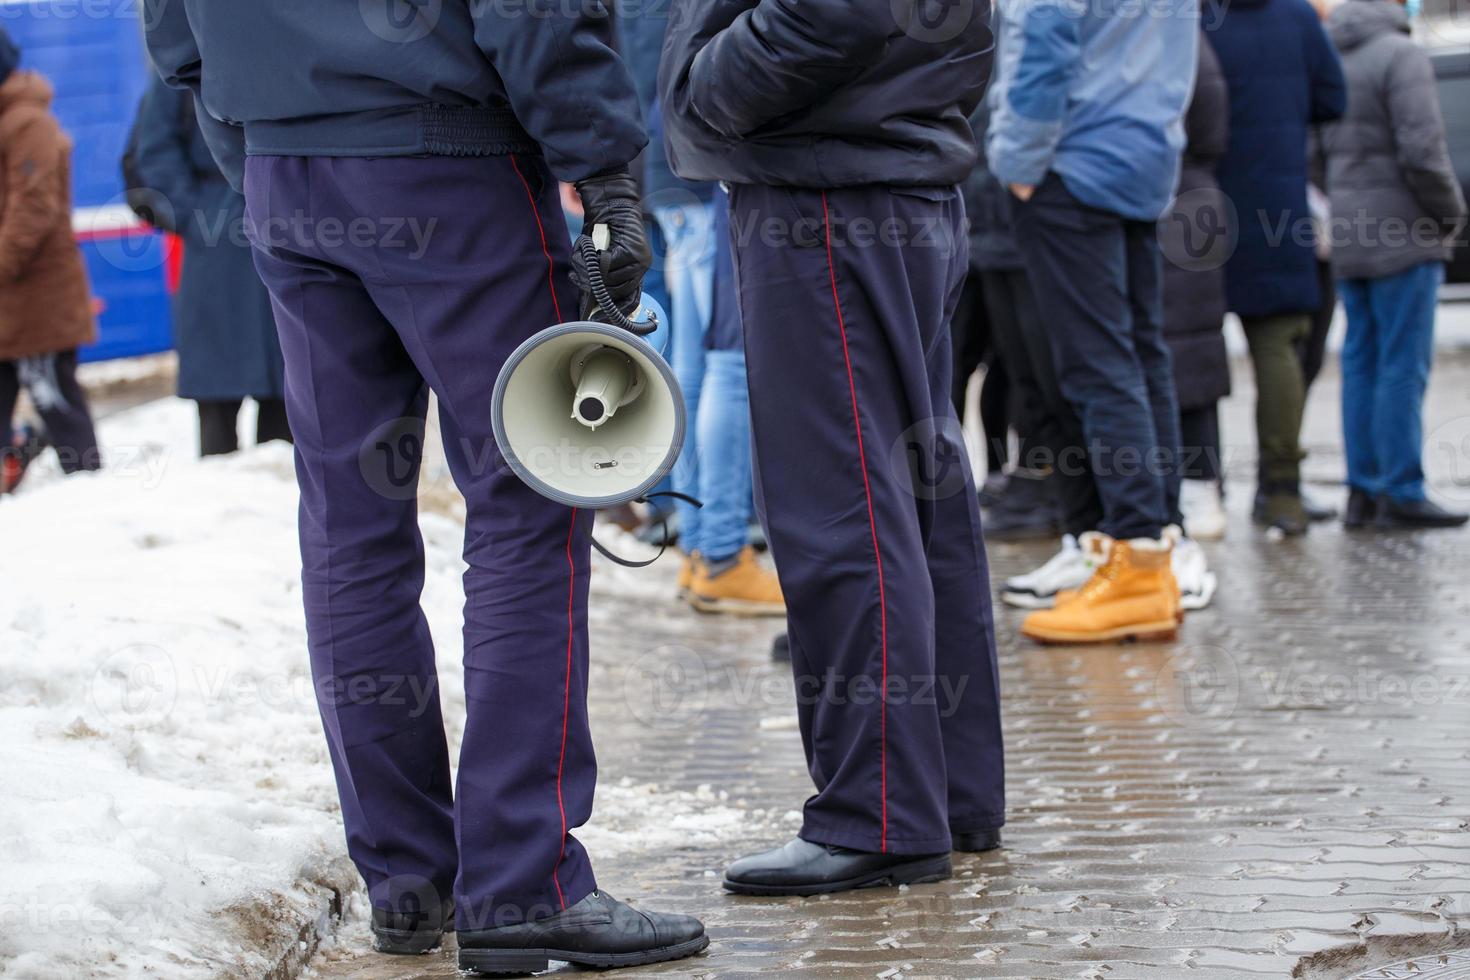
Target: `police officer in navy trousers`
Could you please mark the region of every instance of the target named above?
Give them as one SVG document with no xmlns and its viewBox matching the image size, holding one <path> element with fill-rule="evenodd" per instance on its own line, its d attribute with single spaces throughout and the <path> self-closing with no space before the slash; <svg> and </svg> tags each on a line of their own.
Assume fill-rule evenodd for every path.
<svg viewBox="0 0 1470 980">
<path fill-rule="evenodd" d="M 303 588 L 312 667 L 352 857 L 370 889 L 376 946 L 384 952 L 424 952 L 457 928 L 460 967 L 491 973 L 542 969 L 551 957 L 601 967 L 683 958 L 708 945 L 703 926 L 694 918 L 636 911 L 597 890 L 588 856 L 571 832 L 591 815 L 596 766 L 586 713 L 589 535 L 593 516 L 541 498 L 514 476 L 498 454 L 489 419 L 493 384 L 508 353 L 537 330 L 579 315 L 556 180 L 576 183 L 590 225 L 610 227 L 602 271 L 616 301 L 631 309 L 649 261 L 638 197 L 626 167 L 646 142 L 631 78 L 610 45 L 610 20 L 601 6 L 535 0 L 515 6 L 398 0 L 149 0 L 148 43 L 162 77 L 199 95 L 212 148 L 226 173 L 242 180 L 259 268 L 271 294 L 285 358 L 287 411 L 297 443 Z M 414 502 L 422 425 L 430 390 L 437 395 L 448 463 L 467 501 L 464 646 L 467 712 L 457 785 L 452 785 L 429 630 L 418 602 L 425 571 Z"/>
<path fill-rule="evenodd" d="M 951 873 L 951 850 L 978 851 L 998 847 L 1004 815 L 1003 761 L 990 587 L 973 479 L 950 398 L 950 322 L 967 264 L 965 215 L 957 186 L 977 158 L 968 118 L 987 86 L 992 45 L 986 3 L 904 0 L 675 0 L 659 78 L 669 158 L 679 176 L 731 183 L 731 229 L 744 327 L 760 505 L 785 596 L 803 742 L 817 793 L 807 801 L 800 836 L 778 849 L 735 862 L 727 871 L 725 888 L 747 894 L 811 894 L 876 884 L 937 880 Z"/>
</svg>

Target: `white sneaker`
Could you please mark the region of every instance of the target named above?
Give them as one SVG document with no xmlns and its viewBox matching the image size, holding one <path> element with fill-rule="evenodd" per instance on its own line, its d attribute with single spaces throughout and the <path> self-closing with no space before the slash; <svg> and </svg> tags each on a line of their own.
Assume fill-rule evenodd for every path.
<svg viewBox="0 0 1470 980">
<path fill-rule="evenodd" d="M 1003 602 L 1016 607 L 1030 609 L 1051 608 L 1055 603 L 1058 591 L 1079 589 L 1089 580 L 1098 564 L 1105 562 L 1108 539 L 1093 532 L 1083 535 L 1084 544 L 1071 534 L 1064 535 L 1061 550 L 1044 564 L 1032 572 L 1009 579 L 1003 584 L 1001 598 Z"/>
<path fill-rule="evenodd" d="M 1172 525 L 1165 532 L 1166 537 L 1173 540 L 1172 568 L 1180 589 L 1180 604 L 1184 610 L 1193 611 L 1204 609 L 1211 603 L 1218 584 L 1216 575 L 1208 570 L 1207 561 L 1203 548 L 1194 538 L 1185 536 L 1179 527 Z"/>
<path fill-rule="evenodd" d="M 1191 537 L 1201 540 L 1220 540 L 1226 535 L 1227 519 L 1220 485 L 1214 481 L 1186 479 L 1181 482 L 1180 507 L 1183 513 L 1185 525 L 1189 530 Z"/>
</svg>

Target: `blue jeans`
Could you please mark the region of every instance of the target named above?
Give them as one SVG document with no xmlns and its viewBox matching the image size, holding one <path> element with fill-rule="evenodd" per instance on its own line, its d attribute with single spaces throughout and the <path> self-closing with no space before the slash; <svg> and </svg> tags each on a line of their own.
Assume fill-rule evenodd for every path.
<svg viewBox="0 0 1470 980">
<path fill-rule="evenodd" d="M 1421 458 L 1423 402 L 1433 356 L 1433 335 L 1439 288 L 1444 279 L 1444 265 L 1430 261 L 1393 276 L 1340 281 L 1340 290 L 1349 325 L 1342 355 L 1342 413 L 1349 486 L 1373 495 L 1386 495 L 1398 501 L 1423 500 L 1425 493 Z"/>
<path fill-rule="evenodd" d="M 669 205 L 654 211 L 666 242 L 664 277 L 670 300 L 672 366 L 684 392 L 688 416 L 684 450 L 673 472 L 673 489 L 703 501 L 703 510 L 677 501 L 681 545 L 686 552 L 699 551 L 709 560 L 720 561 L 737 554 L 746 543 L 751 509 L 751 463 L 749 414 L 744 352 L 739 350 L 707 350 L 706 337 L 713 314 L 717 260 L 724 250 L 717 247 L 723 227 L 715 209 L 725 205 L 722 197 L 718 203 Z"/>
</svg>

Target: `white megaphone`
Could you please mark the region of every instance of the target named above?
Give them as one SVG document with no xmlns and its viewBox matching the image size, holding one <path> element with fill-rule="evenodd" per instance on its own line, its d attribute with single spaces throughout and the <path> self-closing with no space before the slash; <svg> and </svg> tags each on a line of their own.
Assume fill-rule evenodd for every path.
<svg viewBox="0 0 1470 980">
<path fill-rule="evenodd" d="M 661 346 L 668 334 L 666 314 L 646 295 L 625 327 L 593 321 L 566 322 L 544 329 L 520 345 L 504 364 L 493 391 L 492 422 L 495 438 L 507 463 L 524 482 L 545 497 L 577 508 L 600 509 L 636 500 L 648 493 L 673 468 L 683 444 L 686 421 L 684 399 L 673 372 L 656 347 L 634 331 L 642 331 Z"/>
</svg>

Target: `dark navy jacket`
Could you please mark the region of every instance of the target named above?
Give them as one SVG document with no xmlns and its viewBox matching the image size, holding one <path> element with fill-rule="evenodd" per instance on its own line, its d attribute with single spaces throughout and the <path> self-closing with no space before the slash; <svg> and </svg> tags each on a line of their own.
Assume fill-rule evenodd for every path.
<svg viewBox="0 0 1470 980">
<path fill-rule="evenodd" d="M 1341 118 L 1346 107 L 1346 86 L 1339 59 L 1314 9 L 1304 0 L 1211 0 L 1203 14 L 1204 24 L 1225 73 L 1229 89 L 1230 119 L 1229 150 L 1218 167 L 1219 183 L 1238 214 L 1239 243 L 1227 266 L 1227 286 L 1230 309 L 1247 318 L 1313 312 L 1321 301 L 1308 198 L 1308 145 L 1311 126 Z"/>
<path fill-rule="evenodd" d="M 967 117 L 983 95 L 991 70 L 992 39 L 986 2 L 952 3 L 945 0 L 674 0 L 659 77 L 667 153 L 674 171 L 684 178 L 809 187 L 834 187 L 866 184 L 951 185 L 964 180 L 975 162 L 974 140 Z"/>
<path fill-rule="evenodd" d="M 543 152 L 556 177 L 572 181 L 629 164 L 646 142 L 632 80 L 611 45 L 612 23 L 600 0 L 233 0 L 146 0 L 146 37 L 158 71 L 169 84 L 192 88 L 215 123 L 205 128 L 213 150 L 234 182 L 239 178 L 239 135 L 219 122 L 243 128 L 245 154 L 314 156 L 489 155 Z"/>
<path fill-rule="evenodd" d="M 174 300 L 174 337 L 179 356 L 178 393 L 183 397 L 202 400 L 284 397 L 283 360 L 268 294 L 253 265 L 252 250 L 244 236 L 244 199 L 227 184 L 210 155 L 193 113 L 187 107 L 193 96 L 155 81 L 143 96 L 136 125 L 136 168 L 145 185 L 163 196 L 172 218 L 167 223 L 182 236 L 184 253 L 179 288 Z"/>
</svg>

